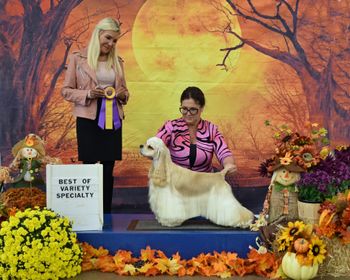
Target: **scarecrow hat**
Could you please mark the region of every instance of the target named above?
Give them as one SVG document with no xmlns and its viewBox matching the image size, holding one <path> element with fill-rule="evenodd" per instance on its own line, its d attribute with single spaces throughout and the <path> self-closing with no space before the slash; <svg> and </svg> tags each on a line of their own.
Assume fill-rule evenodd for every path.
<svg viewBox="0 0 350 280">
<path fill-rule="evenodd" d="M 43 157 L 45 156 L 45 152 L 44 143 L 42 139 L 38 136 L 34 134 L 28 134 L 26 137 L 15 144 L 12 149 L 12 154 L 15 158 L 16 157 L 22 148 L 26 148 L 27 147 L 35 149 L 38 153 L 38 158 Z"/>
<path fill-rule="evenodd" d="M 268 167 L 268 171 L 273 172 L 278 169 L 280 168 L 284 168 L 289 171 L 292 172 L 303 172 L 306 170 L 300 166 L 293 161 L 287 165 L 285 165 L 281 164 L 279 159 L 278 158 Z"/>
</svg>

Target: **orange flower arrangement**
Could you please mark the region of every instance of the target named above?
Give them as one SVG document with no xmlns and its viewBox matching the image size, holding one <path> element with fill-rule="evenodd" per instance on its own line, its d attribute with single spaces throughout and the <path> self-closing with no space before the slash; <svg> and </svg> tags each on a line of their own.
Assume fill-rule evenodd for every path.
<svg viewBox="0 0 350 280">
<path fill-rule="evenodd" d="M 301 133 L 291 129 L 285 124 L 278 126 L 273 126 L 269 120 L 265 121 L 265 125 L 271 128 L 273 132 L 273 137 L 275 144 L 275 155 L 268 159 L 260 165 L 259 171 L 262 176 L 271 176 L 274 170 L 281 166 L 295 166 L 300 169 L 299 172 L 308 170 L 310 168 L 318 164 L 322 156 L 317 146 L 320 142 L 323 146 L 328 144 L 328 140 L 326 137 L 328 131 L 324 128 L 319 128 L 317 123 L 311 124 L 309 123 L 305 125 L 305 130 L 310 131 L 305 135 L 301 135 Z M 325 148 L 323 153 L 328 150 Z"/>
<path fill-rule="evenodd" d="M 329 200 L 327 200 L 321 204 L 319 224 L 316 229 L 318 234 L 330 238 L 339 237 L 341 241 L 345 244 L 350 244 L 350 231 L 347 229 L 350 225 L 350 189 L 344 193 L 338 193 L 336 196 Z"/>
<path fill-rule="evenodd" d="M 105 272 L 113 272 L 119 275 L 135 275 L 154 276 L 158 275 L 187 276 L 199 275 L 206 276 L 218 276 L 222 278 L 226 278 L 234 276 L 242 276 L 254 273 L 260 276 L 267 277 L 275 277 L 280 263 L 273 254 L 269 252 L 262 254 L 257 250 L 252 247 L 246 259 L 239 258 L 236 253 L 226 252 L 207 254 L 203 253 L 189 260 L 185 260 L 177 253 L 168 258 L 161 250 L 156 250 L 152 249 L 148 246 L 142 250 L 139 258 L 133 257 L 130 251 L 118 250 L 114 256 L 109 255 L 109 252 L 103 248 L 96 249 L 87 243 L 82 243 L 83 255 L 82 271 L 95 270 L 99 270 Z"/>
</svg>

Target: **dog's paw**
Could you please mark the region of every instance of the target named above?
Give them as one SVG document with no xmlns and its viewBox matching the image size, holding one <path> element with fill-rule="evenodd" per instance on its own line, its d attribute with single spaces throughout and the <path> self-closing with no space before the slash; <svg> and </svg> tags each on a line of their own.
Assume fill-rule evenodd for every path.
<svg viewBox="0 0 350 280">
<path fill-rule="evenodd" d="M 238 225 L 238 226 L 242 228 L 246 228 L 250 227 L 250 226 L 253 222 L 254 218 L 254 214 L 250 211 L 246 209 L 242 210 L 244 211 L 241 211 L 240 221 Z"/>
<path fill-rule="evenodd" d="M 163 226 L 170 227 L 174 227 L 179 226 L 185 221 L 182 219 L 170 219 L 168 218 L 166 219 L 159 218 L 157 219 L 159 223 Z"/>
</svg>

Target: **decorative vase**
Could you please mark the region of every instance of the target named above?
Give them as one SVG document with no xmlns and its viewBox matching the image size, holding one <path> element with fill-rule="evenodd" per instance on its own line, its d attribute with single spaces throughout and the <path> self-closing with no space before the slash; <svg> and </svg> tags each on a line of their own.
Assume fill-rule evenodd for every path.
<svg viewBox="0 0 350 280">
<path fill-rule="evenodd" d="M 285 274 L 290 278 L 296 280 L 307 280 L 316 277 L 318 270 L 318 265 L 311 265 L 307 266 L 305 265 L 301 265 L 298 261 L 295 253 L 287 252 L 284 256 L 282 260 L 282 269 Z"/>
<path fill-rule="evenodd" d="M 300 219 L 306 223 L 315 224 L 317 224 L 319 221 L 320 214 L 318 212 L 320 208 L 320 203 L 314 202 L 310 202 L 302 201 L 298 200 L 298 211 L 299 219 Z"/>
</svg>

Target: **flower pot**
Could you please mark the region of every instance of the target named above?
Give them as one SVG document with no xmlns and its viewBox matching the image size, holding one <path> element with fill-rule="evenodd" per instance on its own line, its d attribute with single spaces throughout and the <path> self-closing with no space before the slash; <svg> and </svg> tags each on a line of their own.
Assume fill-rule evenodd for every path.
<svg viewBox="0 0 350 280">
<path fill-rule="evenodd" d="M 306 223 L 315 224 L 319 222 L 319 219 L 320 215 L 318 212 L 320 208 L 320 203 L 314 202 L 307 202 L 298 200 L 298 211 L 299 219 L 300 219 Z"/>
<path fill-rule="evenodd" d="M 291 253 L 289 252 L 284 255 L 284 256 L 282 260 L 282 269 L 285 274 L 290 278 L 296 280 L 307 280 L 316 277 L 318 270 L 318 265 L 301 265 L 298 261 L 295 253 Z"/>
</svg>

